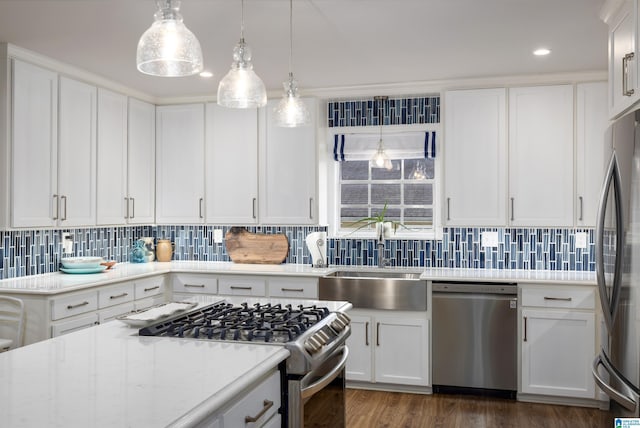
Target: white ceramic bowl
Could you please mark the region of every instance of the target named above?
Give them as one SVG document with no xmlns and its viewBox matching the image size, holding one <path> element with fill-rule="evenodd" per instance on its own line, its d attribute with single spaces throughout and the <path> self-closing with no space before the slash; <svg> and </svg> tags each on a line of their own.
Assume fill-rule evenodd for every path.
<svg viewBox="0 0 640 428">
<path fill-rule="evenodd" d="M 61 261 L 62 266 L 67 269 L 90 269 L 99 267 L 104 261 L 103 257 L 69 257 L 67 258 L 62 258 Z"/>
</svg>

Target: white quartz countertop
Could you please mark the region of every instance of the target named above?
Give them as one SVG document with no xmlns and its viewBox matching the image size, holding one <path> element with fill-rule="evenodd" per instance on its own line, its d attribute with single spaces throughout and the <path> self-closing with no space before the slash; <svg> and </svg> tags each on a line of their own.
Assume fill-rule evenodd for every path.
<svg viewBox="0 0 640 428">
<path fill-rule="evenodd" d="M 228 401 L 254 383 L 288 357 L 289 353 L 283 346 L 240 344 L 160 337 L 138 337 L 137 331 L 118 321 L 104 324 L 0 354 L 0 426 L 16 428 L 62 427 L 66 428 L 85 427 L 143 427 L 190 426 L 218 410 Z"/>
<path fill-rule="evenodd" d="M 259 264 L 240 264 L 229 262 L 174 261 L 166 263 L 155 262 L 138 264 L 128 263 L 115 264 L 114 268 L 97 274 L 66 274 L 60 272 L 0 280 L 0 293 L 55 294 L 99 286 L 173 272 L 275 276 L 322 277 L 338 270 L 361 271 L 373 271 L 377 270 L 421 273 L 421 279 L 444 281 L 450 280 L 531 283 L 558 283 L 578 285 L 596 285 L 595 272 L 524 270 L 454 269 L 450 268 L 379 268 L 368 266 L 361 267 L 353 266 L 332 266 L 328 268 L 314 268 L 308 265 L 292 264 L 269 265 Z"/>
</svg>

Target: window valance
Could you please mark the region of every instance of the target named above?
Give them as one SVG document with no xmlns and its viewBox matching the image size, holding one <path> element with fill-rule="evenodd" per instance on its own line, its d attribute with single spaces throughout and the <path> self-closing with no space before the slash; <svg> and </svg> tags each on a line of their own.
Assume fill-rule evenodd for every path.
<svg viewBox="0 0 640 428">
<path fill-rule="evenodd" d="M 435 158 L 436 154 L 436 131 L 428 131 L 426 132 L 416 132 L 386 133 L 382 135 L 383 146 L 390 159 Z M 379 133 L 373 134 L 360 134 L 338 134 L 334 135 L 334 141 L 333 156 L 335 161 L 369 160 L 372 156 L 377 148 L 380 137 Z"/>
</svg>

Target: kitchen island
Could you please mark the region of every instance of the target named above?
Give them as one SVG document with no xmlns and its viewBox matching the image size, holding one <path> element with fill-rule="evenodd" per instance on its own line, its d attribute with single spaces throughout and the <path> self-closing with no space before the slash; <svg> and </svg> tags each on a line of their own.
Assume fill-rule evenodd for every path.
<svg viewBox="0 0 640 428">
<path fill-rule="evenodd" d="M 101 325 L 37 343 L 0 354 L 0 426 L 16 428 L 55 427 L 185 427 L 194 426 L 227 408 L 229 404 L 274 372 L 279 364 L 290 355 L 283 346 L 241 344 L 160 337 L 139 337 L 136 330 L 119 321 L 113 321 Z"/>
</svg>

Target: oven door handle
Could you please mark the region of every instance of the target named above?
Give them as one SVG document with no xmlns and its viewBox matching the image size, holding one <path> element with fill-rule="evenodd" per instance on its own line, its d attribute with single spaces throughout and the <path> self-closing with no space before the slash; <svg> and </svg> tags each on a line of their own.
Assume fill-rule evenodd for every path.
<svg viewBox="0 0 640 428">
<path fill-rule="evenodd" d="M 343 349 L 343 355 L 338 364 L 327 374 L 315 382 L 302 388 L 300 392 L 303 401 L 312 396 L 332 382 L 340 373 L 344 368 L 346 364 L 349 352 L 346 346 Z M 314 373 L 310 373 L 301 380 L 301 384 L 304 385 L 306 379 Z"/>
</svg>

